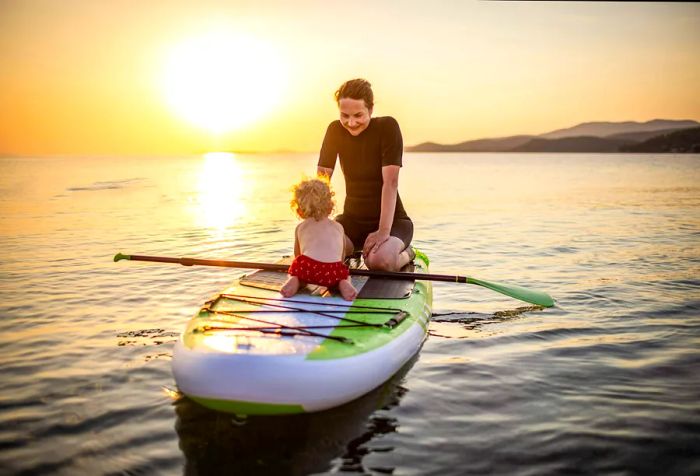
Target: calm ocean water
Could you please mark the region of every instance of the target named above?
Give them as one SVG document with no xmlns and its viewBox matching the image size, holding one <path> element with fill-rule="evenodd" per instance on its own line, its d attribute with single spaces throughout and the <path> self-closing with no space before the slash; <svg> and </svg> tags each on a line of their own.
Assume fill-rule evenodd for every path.
<svg viewBox="0 0 700 476">
<path fill-rule="evenodd" d="M 244 271 L 111 261 L 115 252 L 269 261 L 292 252 L 293 217 L 288 206 L 290 183 L 315 170 L 315 154 L 150 158 L 3 158 L 0 166 L 0 474 L 273 474 L 292 475 L 337 473 L 436 475 L 491 474 L 700 474 L 700 156 L 580 154 L 406 154 L 399 190 L 416 225 L 415 243 L 431 257 L 431 272 L 461 274 L 547 290 L 558 300 L 557 308 L 542 310 L 472 285 L 435 284 L 433 323 L 421 354 L 386 386 L 344 407 L 312 415 L 242 419 L 206 410 L 179 396 L 170 369 L 173 342 L 200 304 Z M 333 177 L 342 204 L 342 179 Z"/>
</svg>

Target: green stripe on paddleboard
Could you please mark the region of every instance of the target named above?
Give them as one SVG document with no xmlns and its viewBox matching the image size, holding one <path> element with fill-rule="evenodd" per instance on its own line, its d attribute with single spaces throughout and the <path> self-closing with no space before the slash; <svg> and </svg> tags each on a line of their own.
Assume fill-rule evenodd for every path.
<svg viewBox="0 0 700 476">
<path fill-rule="evenodd" d="M 430 282 L 417 281 L 413 296 L 407 299 L 356 299 L 353 304 L 359 306 L 402 309 L 410 315 L 395 328 L 349 327 L 345 328 L 338 326 L 329 335 L 349 339 L 354 343 L 350 344 L 335 340 L 327 339 L 305 358 L 309 360 L 329 360 L 350 357 L 370 351 L 388 344 L 406 331 L 417 322 L 427 331 L 426 324 L 422 317 L 425 312 L 425 303 L 432 307 L 432 287 Z M 353 314 L 352 319 L 373 323 L 383 323 L 390 319 L 393 314 Z"/>
<path fill-rule="evenodd" d="M 321 345 L 307 356 L 307 360 L 329 360 L 350 357 L 374 350 L 387 344 L 406 331 L 417 322 L 427 333 L 427 323 L 423 319 L 426 304 L 428 308 L 427 320 L 430 319 L 432 304 L 432 283 L 428 281 L 417 281 L 412 296 L 406 299 L 356 299 L 352 305 L 400 309 L 410 314 L 401 324 L 394 328 L 358 328 L 337 326 L 329 335 L 350 339 L 354 344 L 345 343 L 330 339 L 324 340 Z M 374 323 L 382 323 L 387 321 L 392 315 L 353 314 L 353 319 Z M 416 256 L 425 263 L 418 269 L 423 272 L 428 272 L 428 257 L 416 250 Z"/>
<path fill-rule="evenodd" d="M 304 409 L 301 405 L 291 404 L 278 404 L 262 403 L 242 401 L 231 401 L 191 396 L 187 396 L 191 399 L 204 406 L 215 410 L 243 415 L 268 415 L 291 414 L 305 413 Z"/>
</svg>

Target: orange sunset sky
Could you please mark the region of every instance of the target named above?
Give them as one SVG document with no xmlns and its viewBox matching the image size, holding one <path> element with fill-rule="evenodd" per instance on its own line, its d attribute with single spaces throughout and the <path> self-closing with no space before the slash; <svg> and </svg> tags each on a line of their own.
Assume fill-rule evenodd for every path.
<svg viewBox="0 0 700 476">
<path fill-rule="evenodd" d="M 373 83 L 376 99 L 375 115 L 394 115 L 401 125 L 406 145 L 429 141 L 453 143 L 469 139 L 544 132 L 592 120 L 700 119 L 700 5 L 692 3 L 396 1 L 199 1 L 1 0 L 0 5 L 0 154 L 11 155 L 158 155 L 199 153 L 211 150 L 275 151 L 317 151 L 328 123 L 338 116 L 332 94 L 343 80 L 363 76 Z"/>
</svg>

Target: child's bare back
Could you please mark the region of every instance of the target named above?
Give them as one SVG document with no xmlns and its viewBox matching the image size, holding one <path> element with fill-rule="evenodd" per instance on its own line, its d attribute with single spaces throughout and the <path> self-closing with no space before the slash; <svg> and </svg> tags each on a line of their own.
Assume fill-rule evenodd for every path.
<svg viewBox="0 0 700 476">
<path fill-rule="evenodd" d="M 343 226 L 327 217 L 320 220 L 312 218 L 307 218 L 298 225 L 296 229 L 296 238 L 300 246 L 300 253 L 322 262 L 334 262 L 343 259 L 344 251 L 344 233 Z"/>
<path fill-rule="evenodd" d="M 332 194 L 327 180 L 309 179 L 303 181 L 294 187 L 294 198 L 291 203 L 298 216 L 304 220 L 296 227 L 294 253 L 295 259 L 289 269 L 289 276 L 280 291 L 283 296 L 292 297 L 306 282 L 332 287 L 337 285 L 343 298 L 352 301 L 357 295 L 357 291 L 351 283 L 347 267 L 343 262 L 344 255 L 345 237 L 342 225 L 329 218 L 333 207 Z"/>
</svg>

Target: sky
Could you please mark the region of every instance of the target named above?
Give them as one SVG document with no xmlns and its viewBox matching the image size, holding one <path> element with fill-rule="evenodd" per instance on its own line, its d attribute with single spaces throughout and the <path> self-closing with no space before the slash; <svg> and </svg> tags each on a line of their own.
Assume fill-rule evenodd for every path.
<svg viewBox="0 0 700 476">
<path fill-rule="evenodd" d="M 339 116 L 332 94 L 344 80 L 363 76 L 372 83 L 375 95 L 374 116 L 391 115 L 399 121 L 406 146 L 428 141 L 454 143 L 477 138 L 542 133 L 588 121 L 645 121 L 653 119 L 700 119 L 700 5 L 694 3 L 421 1 L 213 1 L 1 0 L 0 5 L 0 155 L 179 155 L 217 151 L 318 151 L 328 123 Z"/>
</svg>

